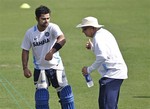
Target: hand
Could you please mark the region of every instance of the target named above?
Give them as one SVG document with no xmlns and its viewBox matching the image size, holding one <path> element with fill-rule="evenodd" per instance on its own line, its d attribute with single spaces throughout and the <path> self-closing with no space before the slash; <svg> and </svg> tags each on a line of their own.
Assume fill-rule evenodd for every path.
<svg viewBox="0 0 150 109">
<path fill-rule="evenodd" d="M 25 69 L 24 70 L 24 75 L 26 78 L 30 78 L 32 75 L 31 71 L 27 68 Z"/>
<path fill-rule="evenodd" d="M 87 69 L 87 67 L 83 67 L 82 70 L 82 74 L 84 75 L 88 74 Z"/>
<path fill-rule="evenodd" d="M 45 59 L 45 60 L 50 61 L 48 60 L 52 60 L 53 56 L 53 55 L 56 50 L 53 49 L 51 50 L 46 54 Z"/>
<path fill-rule="evenodd" d="M 86 48 L 90 50 L 92 48 L 93 44 L 90 39 L 89 39 L 87 43 L 86 44 Z"/>
</svg>

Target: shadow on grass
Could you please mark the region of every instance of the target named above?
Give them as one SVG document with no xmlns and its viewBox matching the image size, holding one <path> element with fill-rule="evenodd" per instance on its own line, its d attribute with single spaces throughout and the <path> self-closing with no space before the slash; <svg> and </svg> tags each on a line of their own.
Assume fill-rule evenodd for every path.
<svg viewBox="0 0 150 109">
<path fill-rule="evenodd" d="M 150 96 L 133 96 L 133 98 L 149 98 L 150 100 Z"/>
</svg>

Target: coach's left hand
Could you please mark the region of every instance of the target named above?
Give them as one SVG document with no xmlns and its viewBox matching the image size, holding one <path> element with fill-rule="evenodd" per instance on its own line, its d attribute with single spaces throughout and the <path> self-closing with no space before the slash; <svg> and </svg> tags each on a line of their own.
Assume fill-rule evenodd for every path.
<svg viewBox="0 0 150 109">
<path fill-rule="evenodd" d="M 88 74 L 87 69 L 88 68 L 84 66 L 82 69 L 82 74 L 84 75 Z"/>
</svg>

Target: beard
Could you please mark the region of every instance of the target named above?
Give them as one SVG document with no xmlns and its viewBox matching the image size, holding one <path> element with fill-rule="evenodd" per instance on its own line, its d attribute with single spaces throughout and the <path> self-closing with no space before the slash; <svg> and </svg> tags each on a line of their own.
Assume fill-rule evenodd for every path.
<svg viewBox="0 0 150 109">
<path fill-rule="evenodd" d="M 38 27 L 39 31 L 43 31 L 48 27 L 49 23 L 47 21 L 46 23 L 40 24 L 38 22 Z"/>
<path fill-rule="evenodd" d="M 40 25 L 40 26 L 44 28 L 45 28 L 50 24 L 47 22 Z"/>
</svg>

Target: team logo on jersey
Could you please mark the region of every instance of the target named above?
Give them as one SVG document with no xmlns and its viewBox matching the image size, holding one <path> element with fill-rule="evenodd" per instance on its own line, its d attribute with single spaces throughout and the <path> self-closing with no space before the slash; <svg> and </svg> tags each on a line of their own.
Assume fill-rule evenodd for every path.
<svg viewBox="0 0 150 109">
<path fill-rule="evenodd" d="M 45 35 L 47 37 L 51 34 L 48 32 L 46 32 Z"/>
<path fill-rule="evenodd" d="M 33 46 L 35 47 L 36 46 L 41 46 L 45 44 L 46 43 L 50 42 L 50 40 L 48 39 L 44 39 L 44 40 L 37 42 L 33 42 Z"/>
<path fill-rule="evenodd" d="M 49 38 L 48 38 L 50 34 L 49 32 L 45 32 L 45 34 L 43 34 L 47 37 L 46 38 L 40 41 L 37 41 L 37 38 L 34 38 L 33 44 L 34 48 L 36 46 L 41 46 L 45 44 L 46 43 L 50 42 Z"/>
</svg>

